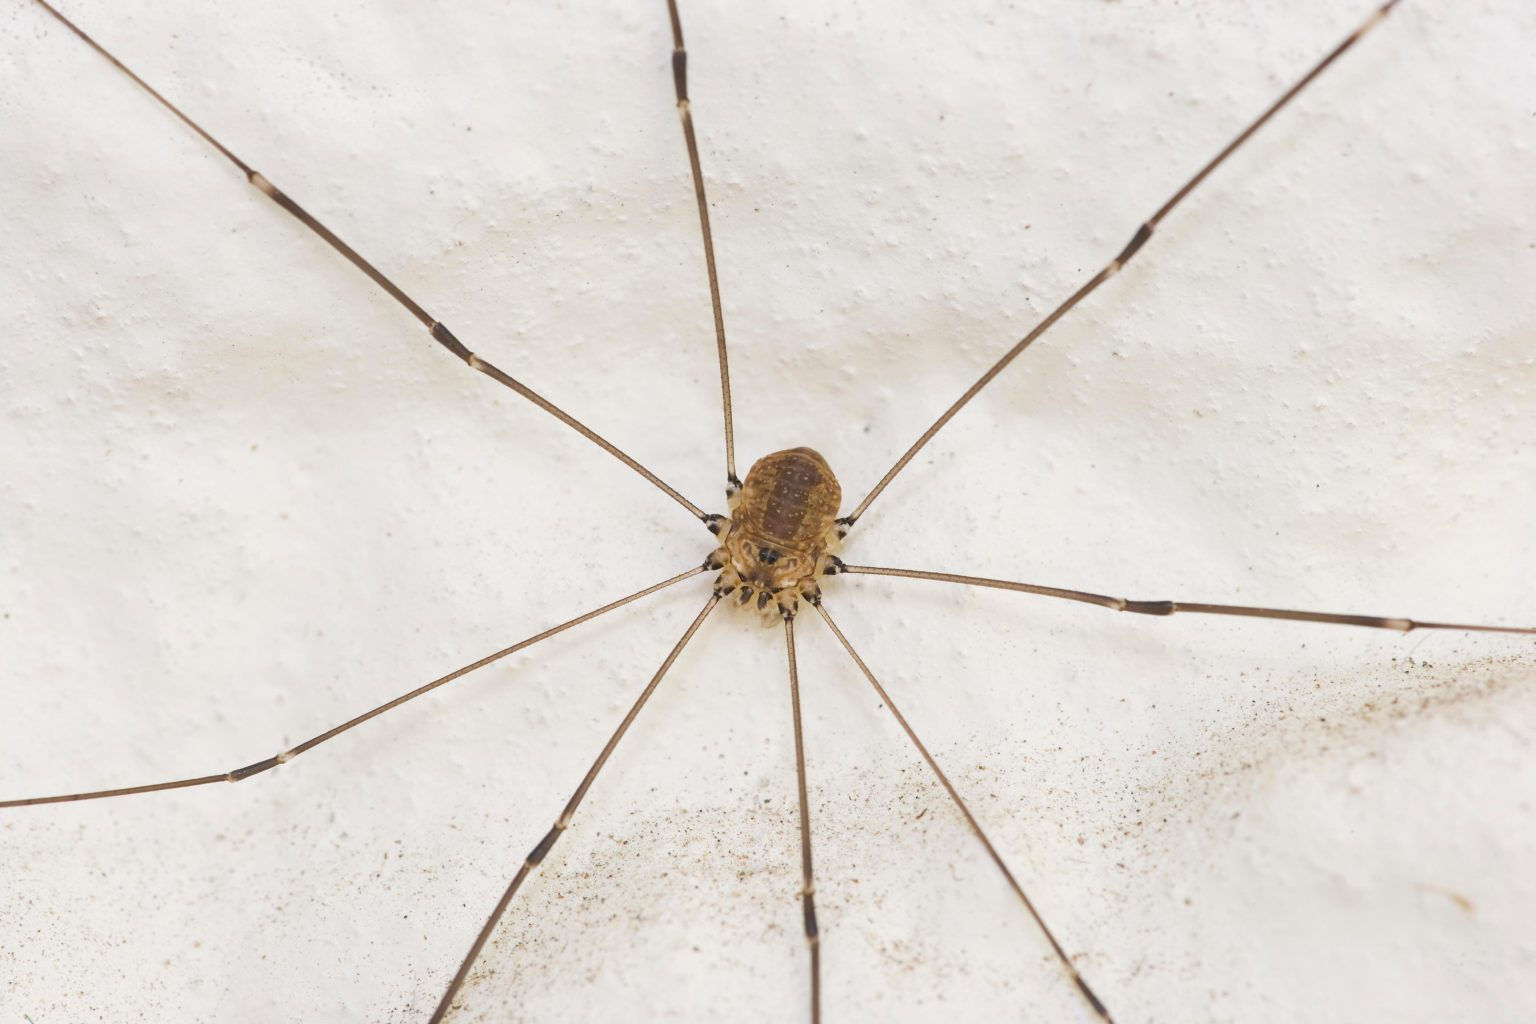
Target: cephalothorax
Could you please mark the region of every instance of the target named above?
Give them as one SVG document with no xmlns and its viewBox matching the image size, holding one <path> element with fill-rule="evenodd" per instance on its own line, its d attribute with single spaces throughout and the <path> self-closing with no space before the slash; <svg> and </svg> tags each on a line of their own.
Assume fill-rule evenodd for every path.
<svg viewBox="0 0 1536 1024">
<path fill-rule="evenodd" d="M 721 570 L 716 582 L 716 594 L 723 596 L 739 590 L 739 602 L 746 605 L 756 593 L 758 609 L 766 610 L 770 600 L 775 601 L 782 618 L 792 618 L 802 597 L 814 604 L 819 599 L 818 576 L 835 574 L 842 564 L 828 549 L 842 536 L 836 520 L 842 489 L 824 458 L 811 448 L 799 447 L 766 455 L 753 464 L 741 489 L 732 496 L 732 517 L 712 523 L 722 542 L 706 562 L 706 568 Z"/>
</svg>

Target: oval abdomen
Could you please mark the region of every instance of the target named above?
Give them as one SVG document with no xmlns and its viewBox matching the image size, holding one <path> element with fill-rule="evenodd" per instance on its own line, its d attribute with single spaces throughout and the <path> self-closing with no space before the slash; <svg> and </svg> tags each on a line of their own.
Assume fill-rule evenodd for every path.
<svg viewBox="0 0 1536 1024">
<path fill-rule="evenodd" d="M 835 521 L 841 500 L 840 486 L 825 459 L 813 449 L 799 447 L 765 455 L 749 469 L 734 517 L 736 524 L 746 534 L 797 553 L 806 553 L 819 548 Z"/>
</svg>

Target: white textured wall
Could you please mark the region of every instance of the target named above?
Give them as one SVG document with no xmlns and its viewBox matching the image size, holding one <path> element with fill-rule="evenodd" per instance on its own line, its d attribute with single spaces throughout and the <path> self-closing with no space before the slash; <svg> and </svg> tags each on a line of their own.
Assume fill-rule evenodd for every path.
<svg viewBox="0 0 1536 1024">
<path fill-rule="evenodd" d="M 612 459 L 447 356 L 402 312 L 41 11 L 17 0 L 0 13 L 0 290 L 6 333 L 0 361 L 0 798 L 219 772 L 260 759 L 457 665 L 697 561 L 709 536 Z M 1121 593 L 1536 625 L 1536 188 L 1533 170 L 1536 10 L 1520 0 L 1411 1 L 1173 216 L 1133 265 L 995 382 L 874 506 L 845 552 L 850 560 L 981 573 Z M 829 584 L 828 601 L 921 730 L 1120 1021 L 1528 1020 L 1536 1016 L 1536 643 L 1488 637 L 1127 616 L 1011 595 L 858 580 Z M 933 416 L 1036 319 L 1113 253 L 1176 185 L 1366 13 L 1365 2 L 909 4 L 686 4 L 684 8 L 734 365 L 741 461 L 797 443 L 823 451 L 856 501 Z M 154 4 L 61 0 L 81 24 L 378 264 L 469 344 L 591 423 L 701 503 L 719 505 L 720 440 L 708 306 L 660 3 Z M 423 1021 L 498 892 L 705 594 L 700 580 L 466 680 L 244 785 L 0 814 L 0 1020 Z M 779 634 L 721 613 L 669 677 L 488 951 L 462 1020 L 803 1020 L 806 991 L 785 671 Z M 803 622 L 802 654 L 829 1020 L 1085 1020 L 1035 932 L 884 713 L 814 621 Z"/>
</svg>

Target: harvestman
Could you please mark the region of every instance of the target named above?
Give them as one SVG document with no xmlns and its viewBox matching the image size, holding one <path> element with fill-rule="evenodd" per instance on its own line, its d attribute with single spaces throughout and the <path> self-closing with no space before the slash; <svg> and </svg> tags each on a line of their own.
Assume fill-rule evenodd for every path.
<svg viewBox="0 0 1536 1024">
<path fill-rule="evenodd" d="M 327 242 L 413 315 L 447 352 L 541 408 L 626 465 L 684 508 L 720 539 L 701 565 L 589 612 L 465 666 L 276 755 L 229 772 L 131 787 L 0 802 L 9 807 L 119 796 L 241 780 L 260 774 L 394 707 L 551 636 L 702 573 L 718 572 L 712 594 L 630 708 L 551 828 L 531 850 L 459 966 L 431 1020 L 445 1017 L 484 945 L 529 873 L 536 869 L 572 821 L 594 780 L 678 656 L 721 599 L 776 613 L 785 634 L 798 785 L 804 928 L 810 955 L 810 1017 L 820 1020 L 820 939 L 815 916 L 811 838 L 794 628 L 802 601 L 817 612 L 921 754 L 1048 941 L 1060 965 L 1097 1016 L 1111 1021 L 1111 1010 L 1081 974 L 950 781 L 833 618 L 822 600 L 820 578 L 846 573 L 895 576 L 1002 589 L 1097 605 L 1106 609 L 1159 617 L 1181 612 L 1353 625 L 1400 631 L 1428 628 L 1536 635 L 1536 629 L 1417 621 L 1411 619 L 1165 600 L 1133 600 L 1061 588 L 941 572 L 844 564 L 833 552 L 839 540 L 857 524 L 884 489 L 949 420 L 1054 323 L 1135 257 L 1164 219 L 1220 163 L 1392 9 L 1398 0 L 1388 1 L 1212 159 L 1133 233 L 1125 247 L 992 365 L 915 442 L 851 511 L 839 518 L 841 491 L 831 468 L 811 449 L 792 449 L 763 457 L 741 480 L 737 472 L 726 339 L 703 177 L 688 94 L 682 27 L 675 2 L 669 2 L 676 95 L 698 209 L 714 321 L 721 386 L 729 517 L 704 511 L 633 458 L 509 374 L 474 354 L 458 337 L 354 250 L 46 3 L 37 2 L 130 77 L 231 162 L 259 190 Z"/>
</svg>

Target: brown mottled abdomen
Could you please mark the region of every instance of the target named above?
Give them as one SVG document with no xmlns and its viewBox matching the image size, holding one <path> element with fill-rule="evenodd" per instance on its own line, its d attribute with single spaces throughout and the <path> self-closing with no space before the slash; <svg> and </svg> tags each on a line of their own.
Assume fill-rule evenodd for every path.
<svg viewBox="0 0 1536 1024">
<path fill-rule="evenodd" d="M 824 458 L 812 449 L 799 447 L 770 454 L 758 460 L 748 472 L 734 518 L 740 530 L 753 538 L 801 555 L 809 555 L 819 550 L 836 519 L 841 500 L 841 488 Z"/>
</svg>

